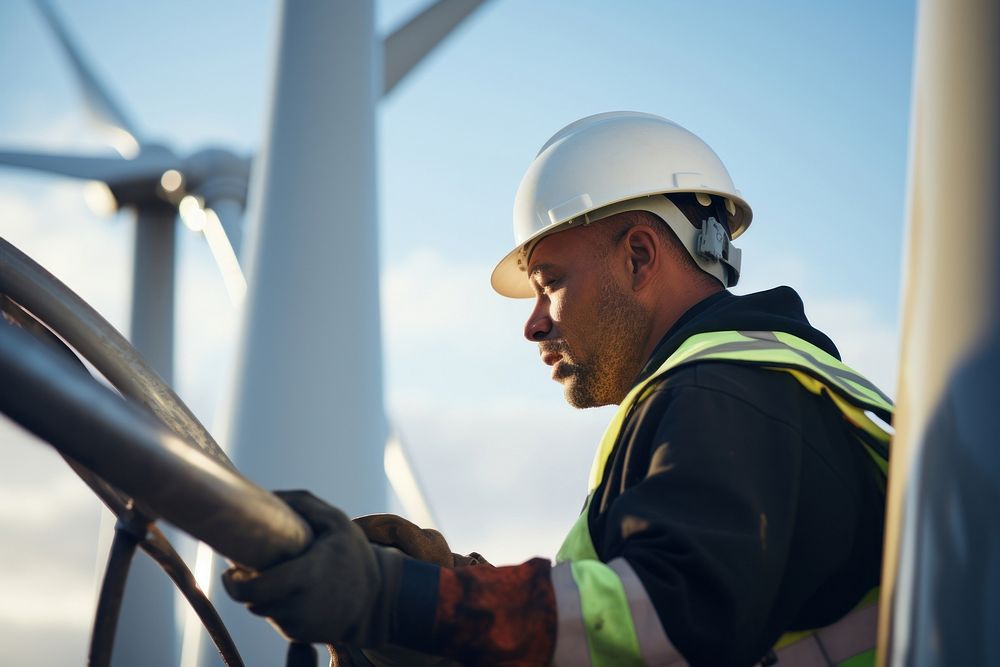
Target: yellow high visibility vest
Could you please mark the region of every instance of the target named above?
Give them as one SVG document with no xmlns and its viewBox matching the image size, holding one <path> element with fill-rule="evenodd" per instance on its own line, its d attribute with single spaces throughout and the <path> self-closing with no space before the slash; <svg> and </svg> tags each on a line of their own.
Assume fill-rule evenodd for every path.
<svg viewBox="0 0 1000 667">
<path fill-rule="evenodd" d="M 689 364 L 710 361 L 748 365 L 791 374 L 807 391 L 830 399 L 853 428 L 856 438 L 884 475 L 887 475 L 890 434 L 886 426 L 892 419 L 893 403 L 875 385 L 822 349 L 789 333 L 764 331 L 723 331 L 698 334 L 686 340 L 656 371 L 635 386 L 623 400 L 602 437 L 590 473 L 587 505 L 567 536 L 556 557 L 557 563 L 569 562 L 573 581 L 578 590 L 590 662 L 595 667 L 606 665 L 640 665 L 645 664 L 625 590 L 615 572 L 599 560 L 588 529 L 588 508 L 627 418 L 667 374 Z M 875 629 L 877 589 L 872 590 L 850 614 L 828 628 L 785 634 L 774 647 L 782 667 L 792 667 L 796 664 L 836 665 L 840 667 L 866 667 L 874 664 Z"/>
</svg>

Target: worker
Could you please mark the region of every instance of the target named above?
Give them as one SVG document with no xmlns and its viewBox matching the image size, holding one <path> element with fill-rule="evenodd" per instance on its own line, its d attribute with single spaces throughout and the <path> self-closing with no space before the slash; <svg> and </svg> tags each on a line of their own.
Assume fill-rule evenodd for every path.
<svg viewBox="0 0 1000 667">
<path fill-rule="evenodd" d="M 223 576 L 229 594 L 297 640 L 353 647 L 404 647 L 469 664 L 524 665 L 873 665 L 877 587 L 879 582 L 891 401 L 873 384 L 841 362 L 835 343 L 808 322 L 799 296 L 788 286 L 738 297 L 727 290 L 740 279 L 741 252 L 732 242 L 749 227 L 752 214 L 717 155 L 697 136 L 665 118 L 643 113 L 617 112 L 590 116 L 564 127 L 543 146 L 521 182 L 513 209 L 516 246 L 494 269 L 491 285 L 502 295 L 535 299 L 524 330 L 573 407 L 619 406 L 598 446 L 581 514 L 555 558 L 502 567 L 451 555 L 443 538 L 390 515 L 352 522 L 339 511 L 304 491 L 281 495 L 315 530 L 316 540 L 304 554 L 260 573 L 232 569 Z"/>
</svg>

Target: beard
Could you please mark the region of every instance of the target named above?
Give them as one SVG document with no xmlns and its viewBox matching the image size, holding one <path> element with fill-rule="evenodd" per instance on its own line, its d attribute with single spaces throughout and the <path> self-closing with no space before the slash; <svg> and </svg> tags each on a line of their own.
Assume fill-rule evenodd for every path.
<svg viewBox="0 0 1000 667">
<path fill-rule="evenodd" d="M 642 305 L 630 294 L 609 283 L 602 288 L 598 304 L 596 322 L 591 328 L 589 337 L 596 342 L 594 352 L 586 359 L 576 359 L 572 349 L 564 340 L 543 344 L 543 350 L 561 353 L 562 357 L 553 377 L 563 383 L 566 402 L 577 408 L 587 408 L 620 403 L 629 391 L 644 362 L 642 344 L 646 336 L 647 318 Z"/>
</svg>

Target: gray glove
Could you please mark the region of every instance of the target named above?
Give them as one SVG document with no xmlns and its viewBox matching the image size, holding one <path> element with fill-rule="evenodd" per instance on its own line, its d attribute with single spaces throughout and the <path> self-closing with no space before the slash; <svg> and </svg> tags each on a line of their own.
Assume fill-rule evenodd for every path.
<svg viewBox="0 0 1000 667">
<path fill-rule="evenodd" d="M 345 643 L 361 647 L 376 647 L 387 643 L 393 602 L 398 588 L 403 556 L 397 551 L 370 544 L 364 533 L 342 512 L 305 491 L 275 493 L 310 525 L 315 535 L 313 543 L 299 556 L 257 573 L 236 567 L 226 571 L 222 578 L 227 593 L 235 600 L 246 604 L 252 613 L 267 617 L 286 638 L 300 642 Z"/>
</svg>

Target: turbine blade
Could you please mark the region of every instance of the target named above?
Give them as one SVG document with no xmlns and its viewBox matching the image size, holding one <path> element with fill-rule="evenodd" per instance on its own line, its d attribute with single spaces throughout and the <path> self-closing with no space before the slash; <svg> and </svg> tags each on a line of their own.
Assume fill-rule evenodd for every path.
<svg viewBox="0 0 1000 667">
<path fill-rule="evenodd" d="M 392 432 L 387 440 L 384 453 L 384 469 L 393 490 L 403 506 L 407 518 L 423 528 L 437 528 L 437 523 L 423 488 L 407 455 L 404 443 L 396 432 Z"/>
<path fill-rule="evenodd" d="M 107 87 L 103 85 L 84 58 L 81 51 L 73 41 L 55 10 L 47 0 L 36 0 L 36 4 L 70 61 L 83 92 L 88 110 L 98 123 L 119 131 L 128 133 L 136 142 L 140 143 L 139 136 L 134 125 L 130 122 L 120 105 L 115 102 Z"/>
<path fill-rule="evenodd" d="M 438 0 L 414 17 L 383 40 L 384 58 L 384 71 L 383 96 L 387 95 L 405 77 L 470 14 L 482 4 L 485 0 Z"/>
<path fill-rule="evenodd" d="M 247 283 L 238 259 L 237 250 L 232 243 L 232 238 L 225 230 L 237 228 L 241 223 L 241 213 L 234 207 L 220 206 L 216 209 L 205 209 L 205 226 L 203 232 L 217 267 L 223 279 L 225 287 L 234 306 L 241 307 L 246 298 Z"/>
<path fill-rule="evenodd" d="M 101 181 L 110 185 L 126 182 L 159 179 L 165 171 L 180 167 L 176 159 L 162 156 L 140 156 L 132 160 L 114 157 L 98 157 L 12 151 L 0 151 L 0 166 L 25 168 L 80 179 Z"/>
</svg>

